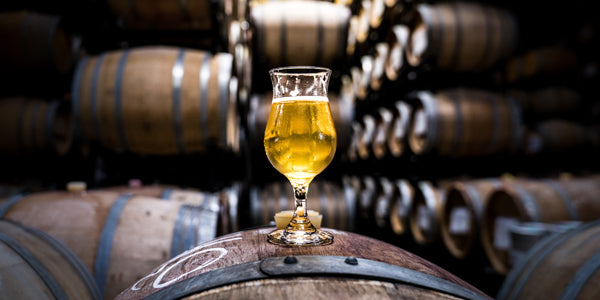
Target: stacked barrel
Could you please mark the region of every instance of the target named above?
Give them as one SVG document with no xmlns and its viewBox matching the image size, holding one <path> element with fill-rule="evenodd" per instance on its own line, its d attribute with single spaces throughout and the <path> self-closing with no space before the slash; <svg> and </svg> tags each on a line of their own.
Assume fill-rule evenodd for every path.
<svg viewBox="0 0 600 300">
<path fill-rule="evenodd" d="M 576 212 L 582 203 L 589 203 L 589 188 L 600 184 L 587 174 L 597 174 L 598 164 L 595 155 L 599 147 L 596 80 L 591 79 L 597 64 L 590 42 L 597 38 L 593 17 L 578 13 L 574 7 L 551 8 L 534 4 L 523 5 L 510 2 L 484 1 L 353 1 L 346 51 L 348 65 L 341 70 L 355 101 L 355 110 L 345 172 L 357 203 L 357 228 L 419 250 L 427 257 L 450 255 L 442 263 L 465 265 L 475 259 L 504 278 L 532 246 L 534 242 L 551 233 L 571 229 L 575 224 L 594 221 L 599 215 L 581 218 Z M 398 183 L 403 181 L 413 192 L 409 207 L 400 206 Z M 523 233 L 535 227 L 541 228 L 524 243 Z M 572 179 L 559 179 L 558 173 L 571 173 Z M 567 26 L 556 24 L 554 20 L 571 20 Z M 578 186 L 581 193 L 571 194 L 572 186 Z M 592 203 L 585 211 L 594 212 Z M 531 213 L 517 216 L 519 210 Z M 535 214 L 536 206 L 543 210 Z M 520 203 L 513 207 L 514 198 Z"/>
<path fill-rule="evenodd" d="M 303 0 L 268 1 L 258 0 L 102 0 L 11 3 L 0 4 L 0 33 L 5 44 L 0 48 L 0 160 L 5 170 L 0 176 L 0 237 L 11 251 L 48 264 L 33 248 L 52 248 L 50 256 L 66 257 L 64 277 L 55 274 L 56 264 L 41 267 L 56 278 L 40 285 L 41 293 L 74 294 L 62 282 L 78 275 L 79 298 L 112 298 L 141 278 L 155 277 L 156 266 L 216 237 L 246 228 L 273 225 L 276 212 L 293 209 L 293 192 L 288 180 L 271 166 L 264 152 L 263 139 L 272 99 L 269 68 L 294 65 L 324 66 L 333 70 L 328 95 L 338 140 L 334 161 L 309 185 L 308 208 L 321 214 L 323 227 L 363 234 L 409 249 L 479 284 L 482 277 L 494 282 L 480 285 L 493 296 L 505 278 L 507 286 L 498 295 L 508 298 L 532 292 L 507 285 L 525 280 L 523 259 L 550 235 L 567 234 L 545 243 L 558 249 L 571 240 L 580 243 L 594 231 L 591 225 L 600 215 L 594 195 L 599 192 L 600 104 L 597 89 L 598 26 L 592 11 L 579 10 L 577 5 L 522 4 L 515 1 Z M 72 180 L 84 180 L 90 188 L 62 191 Z M 590 246 L 574 263 L 581 267 L 594 249 Z M 25 233 L 42 241 L 16 237 Z"/>
<path fill-rule="evenodd" d="M 152 270 L 158 264 L 217 236 L 239 230 L 237 219 L 239 187 L 234 185 L 215 192 L 187 189 L 166 185 L 141 185 L 139 181 L 133 179 L 130 186 L 113 186 L 100 189 L 87 190 L 84 182 L 71 182 L 66 189 L 16 194 L 8 198 L 0 199 L 0 217 L 3 223 L 16 223 L 42 231 L 50 242 L 71 254 L 67 257 L 72 264 L 76 264 L 79 272 L 91 278 L 87 284 L 100 294 L 93 299 L 111 299 L 136 280 Z M 3 263 L 7 262 L 4 254 L 0 259 Z M 25 278 L 14 276 L 16 282 Z M 61 278 L 60 272 L 51 276 Z M 72 287 L 75 292 L 85 290 Z"/>
<path fill-rule="evenodd" d="M 377 236 L 383 236 L 405 248 L 425 253 L 434 252 L 438 256 L 448 255 L 456 262 L 490 264 L 495 272 L 504 276 L 514 272 L 524 272 L 519 265 L 523 263 L 528 252 L 547 237 L 578 228 L 584 224 L 592 223 L 600 218 L 600 203 L 595 195 L 600 188 L 600 177 L 596 174 L 583 174 L 576 176 L 564 174 L 560 176 L 536 177 L 517 177 L 506 175 L 499 177 L 477 178 L 458 178 L 436 181 L 421 179 L 393 179 L 383 176 L 345 176 L 343 182 L 348 192 L 345 197 L 351 197 L 356 204 L 356 230 L 363 232 L 378 232 Z M 586 259 L 577 257 L 578 261 Z"/>
</svg>

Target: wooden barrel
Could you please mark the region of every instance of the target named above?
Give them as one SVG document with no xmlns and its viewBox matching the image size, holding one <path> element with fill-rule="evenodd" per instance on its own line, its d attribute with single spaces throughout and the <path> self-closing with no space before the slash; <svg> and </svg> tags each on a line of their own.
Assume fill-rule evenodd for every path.
<svg viewBox="0 0 600 300">
<path fill-rule="evenodd" d="M 229 16 L 229 19 L 238 21 L 243 20 L 247 20 L 250 8 L 250 4 L 249 1 L 241 0 L 225 0 L 222 5 L 226 16 Z"/>
<path fill-rule="evenodd" d="M 413 66 L 420 66 L 424 61 L 432 62 L 438 69 L 460 72 L 482 71 L 489 68 L 499 61 L 508 57 L 513 53 L 517 46 L 519 38 L 518 33 L 518 26 L 515 16 L 510 12 L 501 8 L 483 4 L 471 2 L 460 1 L 456 2 L 417 5 L 415 12 L 415 21 L 411 28 L 411 33 L 406 50 L 406 56 L 409 63 Z"/>
<path fill-rule="evenodd" d="M 326 229 L 334 234 L 333 245 L 314 247 L 281 247 L 268 243 L 265 237 L 275 227 L 265 227 L 229 234 L 199 246 L 161 265 L 122 292 L 116 299 L 196 299 L 204 297 L 228 299 L 239 298 L 280 298 L 286 295 L 300 295 L 304 297 L 320 299 L 350 299 L 358 297 L 421 299 L 490 299 L 487 295 L 436 265 L 402 249 L 374 239 L 353 233 L 331 229 Z"/>
<path fill-rule="evenodd" d="M 16 223 L 7 221 L 0 221 L 0 275 L 2 279 L 2 287 L 0 291 L 0 298 L 7 299 L 103 299 L 91 275 L 79 258 L 59 241 L 36 229 Z"/>
<path fill-rule="evenodd" d="M 356 28 L 356 41 L 360 49 L 360 44 L 364 45 L 370 42 L 369 37 L 370 27 L 369 22 L 370 18 L 370 14 L 372 6 L 372 1 L 360 1 L 360 9 L 357 14 L 358 18 L 358 25 Z M 359 52 L 355 54 L 362 55 L 365 53 Z"/>
<path fill-rule="evenodd" d="M 391 208 L 394 198 L 394 193 L 393 195 L 394 187 L 392 181 L 385 177 L 382 177 L 377 180 L 378 189 L 379 193 L 376 197 L 374 206 L 373 217 L 378 228 L 382 230 L 386 230 L 390 229 L 390 220 Z"/>
<path fill-rule="evenodd" d="M 600 219 L 579 226 L 566 232 L 555 234 L 537 242 L 527 255 L 516 264 L 505 279 L 499 291 L 496 299 L 500 300 L 511 299 L 596 299 L 600 293 L 600 272 L 598 272 L 600 265 Z"/>
<path fill-rule="evenodd" d="M 71 149 L 73 138 L 73 133 L 72 116 L 65 104 L 58 100 L 54 101 L 45 101 L 41 99 L 25 98 L 6 98 L 0 100 L 0 137 L 0 153 L 12 155 L 30 153 L 39 153 L 43 152 L 62 155 L 67 154 Z"/>
<path fill-rule="evenodd" d="M 372 143 L 372 153 L 375 158 L 380 160 L 385 158 L 390 152 L 388 148 L 388 139 L 392 134 L 394 115 L 392 111 L 384 107 L 380 107 L 377 112 L 377 121 Z"/>
<path fill-rule="evenodd" d="M 371 0 L 371 7 L 369 11 L 369 16 L 368 21 L 371 32 L 379 32 L 379 29 L 385 22 L 384 16 L 386 11 L 386 7 L 385 0 Z"/>
<path fill-rule="evenodd" d="M 374 207 L 373 218 L 376 224 L 379 229 L 389 231 L 399 235 L 404 235 L 409 232 L 408 227 L 409 213 L 413 203 L 413 196 L 414 190 L 408 181 L 404 179 L 391 180 L 385 177 L 381 177 L 376 182 L 379 193 L 376 198 Z"/>
<path fill-rule="evenodd" d="M 238 207 L 240 199 L 241 187 L 240 183 L 234 183 L 217 191 L 205 191 L 194 188 L 187 188 L 171 185 L 158 184 L 142 185 L 140 181 L 134 180 L 130 180 L 129 185 L 104 187 L 97 190 L 115 192 L 122 194 L 132 194 L 138 196 L 150 197 L 173 202 L 202 208 L 203 210 L 210 206 L 210 210 L 220 210 L 220 217 L 218 221 L 217 228 L 218 233 L 234 232 L 239 230 L 240 226 L 238 216 Z M 214 207 L 215 203 L 219 203 L 219 207 Z"/>
<path fill-rule="evenodd" d="M 582 107 L 583 101 L 582 95 L 578 91 L 568 88 L 557 86 L 530 91 L 525 91 L 513 89 L 509 89 L 506 93 L 506 97 L 510 98 L 516 101 L 521 108 L 524 115 L 531 118 L 544 118 L 564 116 L 578 111 Z"/>
<path fill-rule="evenodd" d="M 596 196 L 600 191 L 600 177 L 576 177 L 571 179 L 554 180 L 532 180 L 520 179 L 506 182 L 489 196 L 488 202 L 484 209 L 482 221 L 481 234 L 482 243 L 487 257 L 496 271 L 505 275 L 509 272 L 513 264 L 510 258 L 510 239 L 508 233 L 511 225 L 521 222 L 541 222 L 548 223 L 572 220 L 586 222 L 600 218 L 600 202 Z"/>
<path fill-rule="evenodd" d="M 364 130 L 364 129 L 361 123 L 357 121 L 353 121 L 351 126 L 352 130 L 352 135 L 351 142 L 348 149 L 346 154 L 347 156 L 349 161 L 353 163 L 358 161 L 359 160 L 358 149 L 359 145 L 359 141 L 361 140 Z"/>
<path fill-rule="evenodd" d="M 250 13 L 250 21 L 256 32 L 255 54 L 266 59 L 267 67 L 290 65 L 314 65 L 330 67 L 337 61 L 345 57 L 347 36 L 350 11 L 348 7 L 323 1 L 275 1 L 254 5 Z"/>
<path fill-rule="evenodd" d="M 105 298 L 112 299 L 121 291 L 146 274 L 157 265 L 201 243 L 212 239 L 226 232 L 219 232 L 219 219 L 226 217 L 220 210 L 219 199 L 213 198 L 200 207 L 154 198 L 104 191 L 60 192 L 62 191 L 36 193 L 21 197 L 15 196 L 0 205 L 0 215 L 2 219 L 18 222 L 41 230 L 62 242 L 77 254 L 93 275 L 97 285 Z"/>
<path fill-rule="evenodd" d="M 429 181 L 419 181 L 415 187 L 414 197 L 409 216 L 410 230 L 415 241 L 420 245 L 429 245 L 438 242 L 441 234 L 440 229 L 441 216 L 445 201 L 445 191 L 443 187 L 437 186 Z"/>
<path fill-rule="evenodd" d="M 360 159 L 366 160 L 373 156 L 372 152 L 374 139 L 376 132 L 377 121 L 375 117 L 369 114 L 363 116 L 361 124 L 362 126 L 362 130 L 356 132 L 362 134 L 356 135 L 357 139 L 357 152 Z"/>
<path fill-rule="evenodd" d="M 393 26 L 390 32 L 390 37 L 388 37 L 389 48 L 388 55 L 385 62 L 385 73 L 387 80 L 394 81 L 398 79 L 405 64 L 405 49 L 407 46 L 409 34 L 409 30 L 408 26 L 399 24 Z"/>
<path fill-rule="evenodd" d="M 166 47 L 140 47 L 129 50 L 110 51 L 80 60 L 73 82 L 72 90 L 74 115 L 84 136 L 99 143 L 109 149 L 117 151 L 126 151 L 140 154 L 167 155 L 204 152 L 212 146 L 237 152 L 239 148 L 239 123 L 236 111 L 236 94 L 230 92 L 230 83 L 232 68 L 232 55 L 227 53 L 220 53 L 213 55 L 204 51 Z"/>
<path fill-rule="evenodd" d="M 394 182 L 394 192 L 395 198 L 392 203 L 390 215 L 390 223 L 392 230 L 396 235 L 403 236 L 410 234 L 410 226 L 409 222 L 410 218 L 410 214 L 414 201 L 414 197 L 415 191 L 413 186 L 407 179 L 399 179 Z"/>
<path fill-rule="evenodd" d="M 557 119 L 549 119 L 536 124 L 535 127 L 528 132 L 526 138 L 525 153 L 532 155 L 536 155 L 542 153 L 553 153 L 570 152 L 586 150 L 589 147 L 597 147 L 599 143 L 598 138 L 594 130 L 583 125 L 569 121 Z"/>
<path fill-rule="evenodd" d="M 516 103 L 509 98 L 505 98 L 500 95 L 482 90 L 460 88 L 442 91 L 435 94 L 428 92 L 418 92 L 412 118 L 412 124 L 408 140 L 411 150 L 417 154 L 435 153 L 441 156 L 476 156 L 514 153 L 521 147 L 523 130 L 520 110 Z"/>
<path fill-rule="evenodd" d="M 444 244 L 450 253 L 455 257 L 459 259 L 465 259 L 478 249 L 484 252 L 480 247 L 480 229 L 482 221 L 483 211 L 491 193 L 501 186 L 499 179 L 493 178 L 486 178 L 482 179 L 453 181 L 446 189 L 446 199 L 441 217 L 441 231 Z"/>
<path fill-rule="evenodd" d="M 352 76 L 355 92 L 357 99 L 362 100 L 367 100 L 370 91 L 369 88 L 371 78 L 374 67 L 374 59 L 372 55 L 365 55 L 360 58 L 360 62 L 357 67 L 352 67 L 350 71 Z"/>
<path fill-rule="evenodd" d="M 357 203 L 356 207 L 357 211 L 357 222 L 361 230 L 367 230 L 375 225 L 374 215 L 377 197 L 380 192 L 380 186 L 378 186 L 377 179 L 372 176 L 359 176 L 353 184 L 357 192 Z"/>
<path fill-rule="evenodd" d="M 344 230 L 352 231 L 355 227 L 356 206 L 353 198 L 346 198 L 344 189 L 336 183 L 316 180 L 310 184 L 307 198 L 308 209 L 319 212 L 322 216 L 322 226 Z M 251 218 L 251 226 L 258 226 L 270 224 L 274 221 L 274 215 L 278 212 L 285 210 L 293 210 L 294 206 L 293 190 L 291 184 L 286 181 L 270 183 L 261 188 L 257 186 L 251 188 L 249 201 Z"/>
<path fill-rule="evenodd" d="M 271 109 L 272 101 L 272 92 L 267 92 L 263 94 L 255 94 L 250 98 L 249 109 L 247 120 L 248 138 L 251 149 L 264 158 L 264 146 L 263 142 L 266 126 Z M 351 140 L 351 122 L 354 118 L 354 104 L 352 100 L 341 94 L 329 93 L 328 95 L 330 108 L 337 136 L 337 153 L 341 153 L 348 148 Z"/>
<path fill-rule="evenodd" d="M 359 16 L 355 15 L 352 15 L 349 20 L 347 37 L 346 44 L 346 56 L 349 57 L 353 57 L 355 53 L 356 49 L 357 37 L 357 33 L 359 25 L 360 20 Z"/>
<path fill-rule="evenodd" d="M 370 75 L 371 75 L 369 83 L 369 86 L 372 91 L 380 91 L 384 83 L 385 75 L 385 63 L 388 56 L 389 48 L 388 44 L 385 42 L 381 42 L 374 45 L 375 51 L 373 58 L 373 69 Z"/>
<path fill-rule="evenodd" d="M 250 95 L 252 88 L 252 71 L 253 67 L 252 56 L 252 50 L 250 46 L 245 44 L 236 44 L 233 50 L 234 60 L 233 62 L 235 67 L 235 76 L 238 81 L 238 103 L 243 106 L 247 106 L 248 99 Z"/>
<path fill-rule="evenodd" d="M 537 78 L 546 78 L 552 76 L 560 76 L 574 71 L 577 67 L 577 57 L 575 52 L 565 47 L 557 46 L 550 46 L 533 49 L 520 56 L 511 59 L 507 62 L 505 70 L 505 78 L 508 83 L 512 83 L 529 80 Z"/>
<path fill-rule="evenodd" d="M 67 74 L 75 61 L 75 55 L 73 51 L 73 42 L 71 36 L 67 34 L 60 23 L 60 18 L 56 16 L 25 11 L 0 12 L 0 34 L 3 40 L 3 45 L 0 49 L 0 73 L 8 79 L 21 78 L 25 80 L 37 79 L 52 80 L 57 75 Z"/>
<path fill-rule="evenodd" d="M 213 196 L 213 193 L 201 191 L 194 188 L 185 188 L 173 185 L 159 184 L 148 184 L 144 185 L 141 180 L 135 179 L 131 179 L 127 185 L 122 185 L 103 187 L 98 188 L 97 190 L 115 192 L 121 194 L 133 194 L 137 196 L 143 196 L 178 202 L 191 205 L 201 206 L 208 198 Z"/>
<path fill-rule="evenodd" d="M 397 101 L 394 106 L 394 108 L 392 111 L 394 115 L 393 124 L 391 129 L 387 138 L 387 143 L 390 154 L 394 157 L 398 157 L 402 156 L 406 152 L 408 145 L 408 136 L 410 128 L 411 120 L 412 108 L 409 104 L 404 101 Z"/>
<path fill-rule="evenodd" d="M 224 1 L 213 2 L 208 0 L 170 0 L 162 1 L 140 0 L 125 1 L 113 0 L 108 0 L 107 3 L 111 12 L 120 19 L 124 27 L 132 29 L 182 30 L 210 30 L 217 26 L 216 21 L 216 15 L 222 12 L 217 5 Z"/>
<path fill-rule="evenodd" d="M 22 193 L 23 191 L 27 189 L 27 188 L 19 184 L 7 183 L 1 183 L 0 185 L 0 201 L 4 201 L 1 199 L 8 198 L 14 195 Z"/>
</svg>

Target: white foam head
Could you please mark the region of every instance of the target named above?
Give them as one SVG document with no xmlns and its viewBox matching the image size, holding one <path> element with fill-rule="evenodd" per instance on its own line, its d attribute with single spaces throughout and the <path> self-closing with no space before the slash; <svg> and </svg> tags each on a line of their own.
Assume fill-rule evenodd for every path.
<svg viewBox="0 0 600 300">
<path fill-rule="evenodd" d="M 289 101 L 314 101 L 329 102 L 329 101 L 328 97 L 324 96 L 295 96 L 291 97 L 288 97 L 274 98 L 271 103 L 275 103 Z"/>
</svg>

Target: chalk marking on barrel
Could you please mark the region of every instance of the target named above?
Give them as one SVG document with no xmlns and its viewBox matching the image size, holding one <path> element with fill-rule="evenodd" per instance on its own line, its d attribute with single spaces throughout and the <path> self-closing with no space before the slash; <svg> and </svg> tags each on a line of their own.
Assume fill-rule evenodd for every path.
<svg viewBox="0 0 600 300">
<path fill-rule="evenodd" d="M 193 253 L 203 248 L 221 243 L 238 240 L 242 240 L 241 233 L 239 233 L 225 239 L 218 239 L 208 243 L 202 244 L 188 251 L 182 253 L 168 261 L 164 263 L 155 271 L 142 278 L 134 284 L 131 288 L 131 290 L 139 290 L 142 288 L 137 286 L 143 281 L 153 276 L 158 274 L 164 270 L 171 262 L 175 262 L 175 264 L 178 264 L 180 259 L 186 255 L 191 256 L 190 253 Z M 187 259 L 189 257 L 184 257 L 182 261 Z"/>
<path fill-rule="evenodd" d="M 212 248 L 210 249 L 206 249 L 194 254 L 190 255 L 183 259 L 178 261 L 163 271 L 154 281 L 152 287 L 158 289 L 165 287 L 179 280 L 187 275 L 197 271 L 206 267 L 216 262 L 228 253 L 227 249 L 221 248 Z M 182 263 L 191 258 L 199 255 L 205 253 L 212 251 L 216 251 L 220 252 L 218 257 L 203 263 L 203 264 L 187 272 L 181 274 L 175 278 L 165 282 L 161 283 L 165 275 L 174 267 Z"/>
</svg>

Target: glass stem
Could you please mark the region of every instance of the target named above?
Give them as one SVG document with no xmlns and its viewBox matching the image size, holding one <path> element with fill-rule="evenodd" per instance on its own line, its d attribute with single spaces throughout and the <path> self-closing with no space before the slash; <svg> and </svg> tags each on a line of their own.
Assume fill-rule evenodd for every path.
<svg viewBox="0 0 600 300">
<path fill-rule="evenodd" d="M 294 189 L 295 207 L 293 219 L 297 223 L 308 223 L 307 200 L 306 196 L 308 191 L 308 184 L 298 184 L 294 185 Z"/>
</svg>

